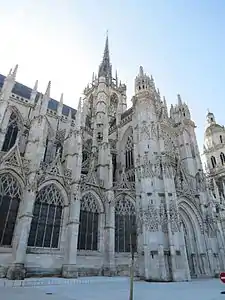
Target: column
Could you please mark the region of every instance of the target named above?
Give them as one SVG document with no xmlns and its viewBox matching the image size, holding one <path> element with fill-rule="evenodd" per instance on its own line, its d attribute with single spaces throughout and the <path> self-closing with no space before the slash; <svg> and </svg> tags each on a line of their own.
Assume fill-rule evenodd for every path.
<svg viewBox="0 0 225 300">
<path fill-rule="evenodd" d="M 104 239 L 105 243 L 104 252 L 104 275 L 108 276 L 112 276 L 115 275 L 116 271 L 115 264 L 115 210 L 113 201 L 107 201 L 109 202 L 105 205 L 106 209 L 106 220 L 104 230 L 105 234 Z M 114 198 L 114 194 L 113 191 L 107 191 L 108 195 L 107 196 L 109 200 Z"/>
<path fill-rule="evenodd" d="M 22 206 L 18 218 L 18 222 L 15 229 L 16 236 L 16 240 L 13 246 L 13 256 L 14 260 L 12 265 L 8 269 L 6 277 L 12 280 L 22 280 L 25 278 L 26 272 L 24 265 L 25 263 L 27 246 L 30 230 L 32 220 L 33 212 L 33 208 L 35 200 L 35 193 L 34 189 L 29 190 L 27 188 L 24 193 L 24 198 L 21 204 Z"/>
<path fill-rule="evenodd" d="M 66 232 L 67 232 L 67 244 L 65 256 L 65 262 L 63 266 L 62 267 L 62 276 L 68 278 L 74 278 L 78 277 L 77 262 L 77 251 L 78 239 L 79 229 L 80 207 L 80 192 L 78 192 L 74 198 L 72 195 L 69 208 L 69 215 Z"/>
</svg>

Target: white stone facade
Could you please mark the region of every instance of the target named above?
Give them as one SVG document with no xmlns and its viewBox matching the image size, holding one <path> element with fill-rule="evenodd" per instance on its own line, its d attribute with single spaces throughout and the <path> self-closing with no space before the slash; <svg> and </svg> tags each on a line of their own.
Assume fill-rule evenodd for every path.
<svg viewBox="0 0 225 300">
<path fill-rule="evenodd" d="M 147 76 L 141 67 L 138 75 L 135 80 L 135 94 L 132 100 L 133 106 L 127 110 L 126 95 L 126 86 L 118 81 L 117 75 L 113 79 L 107 39 L 103 59 L 97 76 L 93 76 L 92 84 L 86 87 L 77 111 L 63 104 L 63 95 L 59 102 L 50 98 L 50 82 L 44 95 L 38 92 L 38 82 L 32 90 L 16 82 L 17 67 L 5 77 L 0 75 L 0 246 L 0 276 L 12 279 L 19 279 L 37 274 L 60 275 L 66 277 L 75 277 L 83 275 L 125 275 L 129 273 L 131 244 L 135 252 L 135 272 L 138 277 L 151 281 L 178 281 L 189 280 L 194 277 L 216 276 L 225 266 L 223 205 L 218 202 L 208 188 L 201 161 L 195 134 L 195 125 L 191 118 L 188 107 L 178 95 L 178 103 L 168 112 L 165 97 L 163 101 L 152 77 Z"/>
</svg>

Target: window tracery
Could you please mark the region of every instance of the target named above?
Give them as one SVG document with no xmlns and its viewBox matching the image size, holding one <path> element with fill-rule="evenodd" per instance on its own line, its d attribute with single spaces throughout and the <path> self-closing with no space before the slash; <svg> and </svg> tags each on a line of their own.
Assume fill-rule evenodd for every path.
<svg viewBox="0 0 225 300">
<path fill-rule="evenodd" d="M 9 172 L 0 176 L 0 246 L 10 246 L 11 244 L 14 230 L 18 212 L 20 200 L 22 199 L 22 191 L 20 186 L 17 181 Z"/>
<path fill-rule="evenodd" d="M 92 193 L 88 193 L 83 196 L 81 200 L 80 213 L 80 222 L 78 240 L 78 249 L 81 250 L 98 250 L 98 236 L 99 216 L 100 210 L 96 202 L 96 200 L 93 194 Z"/>
<path fill-rule="evenodd" d="M 132 204 L 130 200 L 125 197 L 125 195 L 122 195 L 118 200 L 116 203 L 115 208 L 115 252 L 129 252 L 131 251 L 131 247 L 132 241 L 134 244 L 134 251 L 137 251 L 137 244 L 136 239 L 137 241 L 136 226 L 136 214 L 134 205 Z M 134 238 L 133 242 L 132 240 L 132 235 Z"/>
<path fill-rule="evenodd" d="M 133 137 L 132 135 L 128 137 L 125 149 L 125 162 L 126 170 L 135 168 L 134 167 L 134 163 L 133 150 L 134 149 L 133 142 Z M 135 181 L 135 178 L 134 173 L 132 176 L 128 176 L 128 180 L 131 181 Z"/>
<path fill-rule="evenodd" d="M 10 150 L 12 148 L 16 141 L 18 135 L 19 129 L 18 124 L 19 122 L 18 117 L 16 113 L 12 112 L 10 116 L 6 132 L 5 137 L 5 139 L 2 147 L 2 151 L 6 152 Z"/>
<path fill-rule="evenodd" d="M 62 221 L 64 202 L 61 194 L 57 187 L 53 184 L 49 184 L 41 189 L 37 194 L 34 206 L 33 213 L 33 217 L 31 225 L 30 233 L 28 241 L 28 246 L 35 247 L 55 248 L 59 248 L 59 240 Z"/>
</svg>

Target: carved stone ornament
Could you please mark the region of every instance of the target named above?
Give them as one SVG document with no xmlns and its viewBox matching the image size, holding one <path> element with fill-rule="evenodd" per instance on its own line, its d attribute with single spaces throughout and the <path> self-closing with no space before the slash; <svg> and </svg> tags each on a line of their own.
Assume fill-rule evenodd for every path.
<svg viewBox="0 0 225 300">
<path fill-rule="evenodd" d="M 140 208 L 139 214 L 142 221 L 142 223 L 148 231 L 152 232 L 156 232 L 159 231 L 160 220 L 159 216 L 159 212 L 158 208 L 156 208 L 154 204 L 150 204 L 146 207 L 148 208 Z"/>
<path fill-rule="evenodd" d="M 173 201 L 170 201 L 169 208 L 170 221 L 171 225 L 171 229 L 172 233 L 179 232 L 180 230 L 179 214 L 178 213 L 177 205 L 175 205 Z"/>
</svg>

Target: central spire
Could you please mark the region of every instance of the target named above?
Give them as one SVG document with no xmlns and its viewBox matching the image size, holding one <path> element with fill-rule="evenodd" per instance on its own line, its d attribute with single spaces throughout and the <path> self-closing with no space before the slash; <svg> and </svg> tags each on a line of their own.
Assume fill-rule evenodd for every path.
<svg viewBox="0 0 225 300">
<path fill-rule="evenodd" d="M 104 53 L 102 61 L 100 65 L 99 70 L 98 76 L 101 77 L 105 77 L 107 83 L 110 84 L 112 79 L 112 68 L 110 62 L 109 48 L 108 37 L 108 31 L 106 37 Z"/>
</svg>

